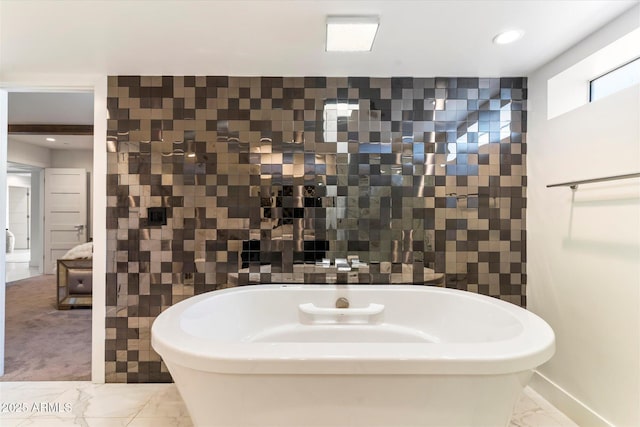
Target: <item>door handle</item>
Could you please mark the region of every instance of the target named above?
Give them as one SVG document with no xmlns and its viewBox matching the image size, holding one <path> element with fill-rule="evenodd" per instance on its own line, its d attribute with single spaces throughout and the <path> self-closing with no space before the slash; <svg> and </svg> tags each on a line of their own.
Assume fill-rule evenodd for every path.
<svg viewBox="0 0 640 427">
<path fill-rule="evenodd" d="M 74 228 L 79 232 L 83 230 L 85 226 L 83 225 L 85 224 L 81 224 L 79 225 L 75 225 Z"/>
</svg>

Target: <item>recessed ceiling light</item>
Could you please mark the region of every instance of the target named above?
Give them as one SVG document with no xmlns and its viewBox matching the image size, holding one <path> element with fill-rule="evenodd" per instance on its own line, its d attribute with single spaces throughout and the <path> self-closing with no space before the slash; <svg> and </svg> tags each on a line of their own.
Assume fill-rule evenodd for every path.
<svg viewBox="0 0 640 427">
<path fill-rule="evenodd" d="M 523 36 L 524 32 L 521 30 L 510 30 L 499 33 L 493 39 L 493 43 L 501 45 L 512 43 L 518 40 Z"/>
<path fill-rule="evenodd" d="M 47 137 L 46 140 L 47 141 L 51 142 L 55 142 L 56 140 L 56 139 L 51 137 Z"/>
<path fill-rule="evenodd" d="M 370 51 L 378 29 L 380 19 L 376 16 L 327 16 L 326 51 L 341 51 L 345 52 L 366 51 Z"/>
</svg>

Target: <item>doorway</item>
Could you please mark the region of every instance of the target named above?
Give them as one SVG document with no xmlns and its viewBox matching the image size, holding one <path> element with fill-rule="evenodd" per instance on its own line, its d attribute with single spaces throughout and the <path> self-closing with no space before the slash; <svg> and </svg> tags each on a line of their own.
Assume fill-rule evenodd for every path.
<svg viewBox="0 0 640 427">
<path fill-rule="evenodd" d="M 25 186 L 19 185 L 9 185 L 7 190 L 8 194 L 8 200 L 7 207 L 9 211 L 7 215 L 9 228 L 12 232 L 13 236 L 10 249 L 19 250 L 29 250 L 30 229 L 29 225 L 30 209 L 30 182 Z M 30 174 L 13 174 L 13 178 L 23 178 L 30 181 Z"/>
<path fill-rule="evenodd" d="M 11 238 L 5 249 L 6 268 L 5 341 L 5 371 L 0 381 L 58 381 L 91 379 L 92 318 L 91 307 L 70 309 L 60 306 L 59 278 L 55 268 L 56 258 L 63 258 L 77 244 L 82 244 L 91 239 L 91 193 L 93 178 L 93 93 L 33 92 L 10 92 L 8 98 L 7 176 L 7 239 Z M 67 239 L 68 247 L 63 245 L 57 235 L 59 228 L 51 232 L 51 223 L 64 219 L 68 209 L 51 209 L 53 205 L 67 204 L 70 192 L 60 182 L 44 177 L 57 175 L 51 171 L 71 171 L 75 171 L 69 186 L 82 185 L 80 204 L 84 204 L 69 226 L 78 228 L 81 232 L 72 232 L 76 240 Z M 15 275 L 26 266 L 25 277 Z"/>
<path fill-rule="evenodd" d="M 41 168 L 7 161 L 7 221 L 6 234 L 7 238 L 6 251 L 6 282 L 9 283 L 42 274 L 42 264 L 41 260 L 42 248 L 42 241 L 40 234 L 41 226 L 39 222 L 42 218 L 40 198 L 42 190 L 41 179 Z"/>
</svg>

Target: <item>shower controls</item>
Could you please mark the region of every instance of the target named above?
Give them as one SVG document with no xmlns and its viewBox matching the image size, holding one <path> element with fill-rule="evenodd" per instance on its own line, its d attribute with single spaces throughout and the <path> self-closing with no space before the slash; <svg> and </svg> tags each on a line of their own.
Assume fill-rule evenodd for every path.
<svg viewBox="0 0 640 427">
<path fill-rule="evenodd" d="M 167 207 L 147 207 L 148 225 L 151 226 L 158 226 L 167 225 Z"/>
</svg>

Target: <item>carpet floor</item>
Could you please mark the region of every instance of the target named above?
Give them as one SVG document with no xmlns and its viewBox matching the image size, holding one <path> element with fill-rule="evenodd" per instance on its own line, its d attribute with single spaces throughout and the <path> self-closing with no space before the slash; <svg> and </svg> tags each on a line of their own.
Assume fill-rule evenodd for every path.
<svg viewBox="0 0 640 427">
<path fill-rule="evenodd" d="M 91 309 L 79 308 L 68 310 L 56 310 L 56 275 L 44 275 L 9 283 L 6 288 L 5 375 L 0 377 L 0 381 L 67 381 L 90 380 L 91 368 Z"/>
</svg>

